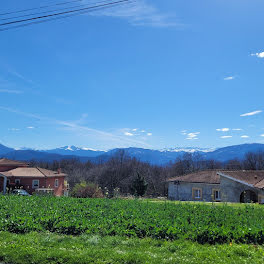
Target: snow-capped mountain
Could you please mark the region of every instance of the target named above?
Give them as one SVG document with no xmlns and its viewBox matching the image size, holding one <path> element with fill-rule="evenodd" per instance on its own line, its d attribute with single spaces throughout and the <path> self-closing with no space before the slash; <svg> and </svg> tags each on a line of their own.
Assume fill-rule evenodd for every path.
<svg viewBox="0 0 264 264">
<path fill-rule="evenodd" d="M 244 144 L 215 149 L 195 148 L 176 148 L 157 150 L 138 148 L 134 148 L 114 149 L 107 151 L 96 150 L 88 148 L 84 148 L 72 146 L 66 146 L 49 150 L 35 150 L 29 149 L 17 150 L 0 145 L 0 157 L 5 157 L 10 159 L 30 161 L 30 160 L 47 161 L 52 162 L 50 161 L 76 158 L 83 162 L 87 161 L 98 162 L 103 162 L 108 160 L 115 155 L 120 150 L 124 151 L 126 155 L 144 162 L 148 162 L 155 165 L 165 165 L 182 157 L 187 153 L 195 154 L 199 154 L 204 160 L 208 160 L 212 159 L 224 162 L 233 159 L 243 159 L 248 152 L 264 152 L 264 144 L 253 143 L 255 144 Z"/>
<path fill-rule="evenodd" d="M 211 149 L 206 148 L 202 148 L 190 147 L 180 148 L 182 147 L 176 147 L 174 148 L 162 149 L 159 151 L 164 152 L 184 152 L 189 153 L 202 152 L 206 153 L 215 151 L 217 149 L 209 148 Z"/>
<path fill-rule="evenodd" d="M 41 150 L 44 152 L 57 154 L 64 155 L 74 155 L 82 157 L 96 157 L 105 153 L 104 151 L 98 150 L 93 149 L 84 147 L 68 146 L 58 148 L 49 150 Z"/>
</svg>

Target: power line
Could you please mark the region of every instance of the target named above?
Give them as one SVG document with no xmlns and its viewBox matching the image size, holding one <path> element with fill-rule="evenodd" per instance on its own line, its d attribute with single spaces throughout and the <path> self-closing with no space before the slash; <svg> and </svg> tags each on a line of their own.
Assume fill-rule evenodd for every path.
<svg viewBox="0 0 264 264">
<path fill-rule="evenodd" d="M 45 18 L 58 16 L 65 15 L 77 12 L 79 12 L 92 9 L 109 6 L 116 5 L 121 3 L 130 2 L 130 0 L 121 0 L 113 2 L 112 2 L 88 7 L 74 10 L 67 11 L 51 14 L 42 16 L 34 17 L 26 19 L 12 21 L 0 24 L 0 27 L 5 26 L 11 25 L 13 24 L 22 23 L 30 21 L 37 20 L 45 19 Z"/>
<path fill-rule="evenodd" d="M 50 5 L 42 6 L 39 7 L 26 9 L 13 11 L 11 12 L 4 13 L 0 13 L 0 16 L 2 16 L 18 13 L 26 12 L 34 10 L 42 9 L 52 7 L 54 6 L 65 5 L 77 2 L 81 2 L 84 0 L 70 0 L 72 1 L 68 1 L 55 4 Z"/>
<path fill-rule="evenodd" d="M 56 12 L 64 10 L 68 10 L 70 9 L 84 7 L 92 5 L 97 4 L 108 2 L 111 0 L 105 0 L 103 1 L 95 2 L 87 4 L 80 5 L 68 7 L 57 9 L 50 10 L 46 11 L 38 12 L 22 15 L 10 17 L 4 18 L 0 18 L 0 21 L 5 21 L 15 19 L 26 17 L 34 16 L 36 15 L 45 14 L 49 13 Z"/>
<path fill-rule="evenodd" d="M 90 7 L 90 9 L 84 11 L 80 11 L 76 13 L 72 13 L 67 15 L 62 15 L 58 17 L 53 17 L 51 18 L 38 21 L 34 21 L 29 23 L 26 23 L 14 26 L 8 27 L 0 28 L 0 32 L 18 28 L 26 27 L 34 24 L 38 24 L 45 23 L 50 21 L 62 19 L 74 16 L 79 15 L 85 14 L 102 10 L 108 9 L 112 7 L 113 6 L 117 6 L 123 5 L 129 3 L 135 2 L 137 0 L 122 0 L 124 1 L 119 1 L 111 3 L 112 4 L 105 5 Z"/>
</svg>

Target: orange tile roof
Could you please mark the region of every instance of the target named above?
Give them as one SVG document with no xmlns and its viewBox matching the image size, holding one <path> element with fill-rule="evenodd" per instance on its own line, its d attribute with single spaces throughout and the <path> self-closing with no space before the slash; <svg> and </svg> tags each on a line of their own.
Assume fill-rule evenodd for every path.
<svg viewBox="0 0 264 264">
<path fill-rule="evenodd" d="M 199 183 L 218 184 L 220 184 L 220 176 L 218 175 L 216 170 L 209 170 L 207 171 L 201 171 L 194 173 L 189 174 L 182 176 L 176 177 L 169 179 L 168 178 L 168 182 L 178 181 L 180 182 Z"/>
<path fill-rule="evenodd" d="M 58 177 L 67 176 L 67 175 L 63 173 L 59 173 L 54 171 L 49 170 L 40 168 L 38 167 L 32 168 L 26 167 L 24 168 L 18 168 L 5 172 L 1 172 L 1 174 L 8 177 L 13 177 L 11 176 L 18 177 Z"/>
<path fill-rule="evenodd" d="M 30 165 L 26 162 L 11 160 L 3 158 L 1 159 L 0 160 L 0 166 L 27 166 Z"/>
<path fill-rule="evenodd" d="M 244 182 L 253 186 L 254 187 L 259 188 L 263 188 L 264 186 L 264 171 L 262 170 L 257 171 L 255 170 L 240 170 L 238 171 L 223 171 L 219 172 L 221 176 L 222 175 L 225 175 L 234 179 Z"/>
</svg>

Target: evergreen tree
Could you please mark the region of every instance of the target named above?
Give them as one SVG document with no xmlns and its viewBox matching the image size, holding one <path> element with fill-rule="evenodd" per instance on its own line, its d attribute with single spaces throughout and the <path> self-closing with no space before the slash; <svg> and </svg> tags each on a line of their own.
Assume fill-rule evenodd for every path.
<svg viewBox="0 0 264 264">
<path fill-rule="evenodd" d="M 143 176 L 140 175 L 138 171 L 137 173 L 137 177 L 134 180 L 131 187 L 132 193 L 137 196 L 143 196 L 146 192 L 148 185 L 148 184 Z"/>
</svg>

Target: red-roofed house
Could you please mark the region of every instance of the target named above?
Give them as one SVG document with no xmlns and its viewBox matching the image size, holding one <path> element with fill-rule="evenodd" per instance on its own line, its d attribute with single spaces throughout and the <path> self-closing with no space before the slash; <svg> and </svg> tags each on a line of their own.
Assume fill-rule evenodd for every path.
<svg viewBox="0 0 264 264">
<path fill-rule="evenodd" d="M 61 170 L 55 171 L 44 169 L 37 167 L 32 168 L 26 163 L 14 161 L 4 159 L 0 159 L 0 188 L 5 194 L 6 188 L 10 189 L 19 188 L 23 188 L 31 194 L 41 189 L 47 189 L 51 190 L 54 195 L 60 196 L 64 195 L 67 191 L 67 184 L 65 184 L 65 179 L 67 175 L 61 172 Z"/>
</svg>

